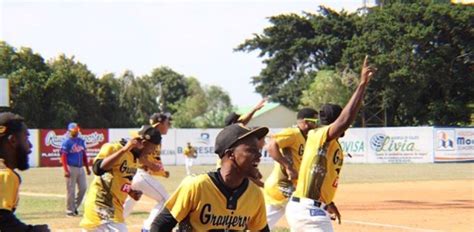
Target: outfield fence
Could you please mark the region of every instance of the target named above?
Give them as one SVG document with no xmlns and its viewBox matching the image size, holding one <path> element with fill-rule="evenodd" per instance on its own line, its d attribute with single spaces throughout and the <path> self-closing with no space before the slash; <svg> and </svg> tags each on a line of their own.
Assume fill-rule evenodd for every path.
<svg viewBox="0 0 474 232">
<path fill-rule="evenodd" d="M 344 162 L 349 163 L 422 163 L 445 162 L 474 162 L 474 128 L 409 127 L 381 127 L 379 128 L 352 128 L 347 131 L 344 136 L 339 140 L 345 154 Z M 197 149 L 198 157 L 194 163 L 208 165 L 216 164 L 217 158 L 214 152 L 214 141 L 220 129 L 170 129 L 167 135 L 163 135 L 162 152 L 162 161 L 167 165 L 184 165 L 183 149 L 188 141 Z M 66 135 L 66 129 L 30 129 L 30 139 L 33 145 L 33 151 L 30 157 L 30 167 L 51 167 L 60 166 L 59 152 L 61 144 Z M 138 130 L 136 127 L 126 129 L 82 129 L 81 137 L 85 139 L 90 161 L 96 156 L 103 144 L 112 141 L 118 141 L 122 138 L 129 138 L 132 131 Z M 272 160 L 265 148 L 262 152 L 261 163 L 271 163 Z M 269 135 L 278 132 L 282 128 L 271 128 Z"/>
</svg>

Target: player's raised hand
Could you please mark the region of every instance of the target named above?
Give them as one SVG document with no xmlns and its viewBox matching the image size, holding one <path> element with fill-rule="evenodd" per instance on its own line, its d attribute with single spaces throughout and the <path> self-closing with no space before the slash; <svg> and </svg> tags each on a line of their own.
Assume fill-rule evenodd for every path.
<svg viewBox="0 0 474 232">
<path fill-rule="evenodd" d="M 362 66 L 361 75 L 361 84 L 367 84 L 371 79 L 375 73 L 376 69 L 376 68 L 369 66 L 368 61 L 369 56 L 367 55 L 366 55 Z"/>
<path fill-rule="evenodd" d="M 142 143 L 143 139 L 139 138 L 132 138 L 134 139 L 130 139 L 126 144 L 124 148 L 128 151 L 132 150 L 134 148 L 142 149 L 143 148 L 143 144 Z"/>
<path fill-rule="evenodd" d="M 261 100 L 260 100 L 254 108 L 255 110 L 259 110 L 264 107 L 266 102 L 267 102 L 268 98 L 269 97 L 265 97 Z"/>
</svg>

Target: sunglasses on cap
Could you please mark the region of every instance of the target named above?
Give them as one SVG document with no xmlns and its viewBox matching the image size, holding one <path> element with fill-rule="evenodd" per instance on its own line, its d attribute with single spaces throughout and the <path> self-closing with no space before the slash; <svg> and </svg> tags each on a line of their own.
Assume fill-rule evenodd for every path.
<svg viewBox="0 0 474 232">
<path fill-rule="evenodd" d="M 319 124 L 319 119 L 313 118 L 304 118 L 305 121 L 312 122 L 316 124 Z"/>
</svg>

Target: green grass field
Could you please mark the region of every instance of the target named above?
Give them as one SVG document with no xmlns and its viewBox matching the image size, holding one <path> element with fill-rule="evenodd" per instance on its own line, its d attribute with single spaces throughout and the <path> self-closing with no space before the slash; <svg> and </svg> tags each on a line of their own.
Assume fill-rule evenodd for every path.
<svg viewBox="0 0 474 232">
<path fill-rule="evenodd" d="M 31 224 L 49 224 L 53 229 L 58 228 L 77 228 L 81 217 L 69 218 L 65 217 L 65 197 L 66 190 L 62 170 L 61 168 L 33 168 L 25 172 L 21 172 L 22 180 L 20 202 L 16 213 L 19 218 L 25 222 Z M 460 163 L 458 164 L 346 164 L 342 171 L 341 184 L 350 183 L 400 182 L 409 181 L 444 180 L 455 180 L 474 179 L 474 163 Z M 185 175 L 185 171 L 184 166 L 168 166 L 167 168 L 171 173 L 170 179 L 158 178 L 166 188 L 169 193 L 173 192 Z M 140 224 L 147 216 L 149 212 L 141 211 L 135 211 L 127 220 L 129 224 Z M 196 173 L 203 173 L 214 168 L 214 166 L 197 166 L 192 169 Z M 265 177 L 270 173 L 273 165 L 261 165 L 260 169 Z M 88 183 L 90 183 L 92 177 L 88 177 Z M 276 231 L 286 231 L 284 228 Z M 82 215 L 82 208 L 80 212 Z"/>
</svg>

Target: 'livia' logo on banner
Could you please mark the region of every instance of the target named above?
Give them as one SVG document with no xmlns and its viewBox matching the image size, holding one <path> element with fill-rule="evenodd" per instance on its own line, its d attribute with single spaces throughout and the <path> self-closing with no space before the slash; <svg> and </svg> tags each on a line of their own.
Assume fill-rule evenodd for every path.
<svg viewBox="0 0 474 232">
<path fill-rule="evenodd" d="M 407 136 L 388 136 L 384 134 L 376 134 L 371 137 L 370 142 L 370 146 L 374 151 L 379 152 L 408 152 L 415 151 L 415 142 L 411 141 L 409 141 Z"/>
</svg>

